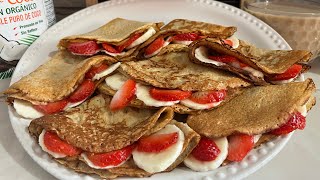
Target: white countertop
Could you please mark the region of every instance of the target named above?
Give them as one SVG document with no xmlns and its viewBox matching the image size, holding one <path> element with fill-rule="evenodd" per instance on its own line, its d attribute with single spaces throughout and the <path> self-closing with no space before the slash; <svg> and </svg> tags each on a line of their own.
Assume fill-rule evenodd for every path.
<svg viewBox="0 0 320 180">
<path fill-rule="evenodd" d="M 320 166 L 320 113 L 319 109 L 320 99 L 320 91 L 318 90 L 316 94 L 318 103 L 308 115 L 306 128 L 302 131 L 295 132 L 292 138 L 280 153 L 270 162 L 258 171 L 246 178 L 250 180 L 275 179 L 281 179 L 300 180 L 304 178 L 309 179 L 319 179 L 320 176 L 318 171 Z M 1 101 L 0 104 L 0 161 L 0 179 L 4 179 L 8 180 L 12 179 L 19 180 L 52 180 L 56 178 L 49 174 L 33 161 L 24 150 L 16 138 L 10 123 L 9 119 L 7 106 L 5 102 Z M 320 59 L 318 59 L 311 71 L 319 89 L 320 87 Z M 4 80 L 0 80 L 0 92 L 6 88 L 9 84 L 9 79 Z M 308 119 L 313 119 L 313 121 L 308 121 Z"/>
</svg>

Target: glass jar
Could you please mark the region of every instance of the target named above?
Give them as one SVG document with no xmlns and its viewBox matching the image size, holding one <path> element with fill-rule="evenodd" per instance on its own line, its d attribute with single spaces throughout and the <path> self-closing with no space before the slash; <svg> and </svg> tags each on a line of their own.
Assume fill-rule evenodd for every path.
<svg viewBox="0 0 320 180">
<path fill-rule="evenodd" d="M 246 11 L 257 17 L 268 24 L 278 32 L 289 44 L 293 49 L 310 50 L 313 54 L 312 59 L 320 55 L 320 2 L 305 0 L 244 0 L 242 3 L 242 8 Z"/>
</svg>

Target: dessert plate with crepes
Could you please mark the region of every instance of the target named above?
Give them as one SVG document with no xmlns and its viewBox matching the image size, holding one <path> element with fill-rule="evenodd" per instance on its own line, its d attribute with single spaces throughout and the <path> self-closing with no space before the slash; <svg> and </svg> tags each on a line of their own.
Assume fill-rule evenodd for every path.
<svg viewBox="0 0 320 180">
<path fill-rule="evenodd" d="M 236 36 L 249 42 L 260 48 L 285 50 L 290 48 L 286 42 L 271 28 L 247 13 L 233 7 L 214 1 L 199 2 L 179 1 L 173 3 L 168 1 L 167 2 L 147 1 L 142 1 L 129 2 L 117 1 L 102 3 L 79 12 L 65 19 L 58 23 L 41 36 L 28 50 L 20 61 L 14 74 L 11 84 L 30 73 L 47 60 L 51 52 L 56 51 L 59 40 L 70 35 L 81 34 L 95 29 L 101 26 L 107 22 L 117 17 L 141 21 L 158 22 L 164 21 L 166 23 L 174 19 L 183 18 L 226 26 L 233 26 L 237 28 Z M 285 145 L 291 136 L 290 134 L 274 138 L 266 144 L 263 144 L 253 150 L 239 163 L 225 163 L 226 165 L 214 170 L 206 172 L 196 172 L 189 169 L 184 166 L 179 166 L 172 171 L 154 175 L 150 178 L 158 179 L 177 178 L 202 178 L 207 176 L 215 179 L 226 178 L 242 178 L 257 170 L 264 164 L 275 156 Z M 13 108 L 10 108 L 9 112 L 12 125 L 15 132 L 22 145 L 31 157 L 42 167 L 51 174 L 60 179 L 71 179 L 96 178 L 99 177 L 75 172 L 55 162 L 44 152 L 33 138 L 29 134 L 26 130 L 30 122 L 20 118 Z M 34 130 L 40 126 L 42 131 L 44 127 L 38 124 L 29 129 L 32 135 L 38 137 L 43 132 Z M 197 115 L 193 115 L 185 120 L 191 128 L 197 120 Z M 203 128 L 196 133 L 208 136 L 214 136 L 207 128 Z M 307 89 L 313 88 L 312 83 L 308 81 L 304 86 Z M 175 124 L 176 122 L 170 116 L 168 124 Z M 300 99 L 295 101 L 308 101 L 312 97 L 309 96 L 303 100 Z M 152 108 L 154 114 L 157 111 Z M 202 115 L 207 118 L 210 115 Z M 140 10 L 143 4 L 144 9 Z M 118 175 L 119 172 L 112 172 Z M 276 90 L 279 88 L 271 88 Z M 274 127 L 277 125 L 269 125 Z M 282 92 L 282 95 L 287 93 Z M 145 15 L 152 14 L 152 16 Z"/>
</svg>

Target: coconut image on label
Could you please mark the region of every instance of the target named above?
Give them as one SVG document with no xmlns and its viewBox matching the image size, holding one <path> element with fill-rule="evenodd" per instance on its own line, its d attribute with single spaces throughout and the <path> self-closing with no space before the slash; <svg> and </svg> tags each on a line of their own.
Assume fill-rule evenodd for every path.
<svg viewBox="0 0 320 180">
<path fill-rule="evenodd" d="M 0 0 L 0 27 L 1 25 L 0 34 L 0 79 L 3 79 L 11 77 L 15 66 L 23 54 L 32 43 L 49 27 L 55 23 L 55 17 L 53 4 L 52 0 Z"/>
</svg>

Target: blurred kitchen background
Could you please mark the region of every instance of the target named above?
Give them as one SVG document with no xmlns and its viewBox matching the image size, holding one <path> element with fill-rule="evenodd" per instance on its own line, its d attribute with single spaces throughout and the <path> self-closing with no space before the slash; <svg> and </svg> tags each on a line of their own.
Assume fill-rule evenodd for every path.
<svg viewBox="0 0 320 180">
<path fill-rule="evenodd" d="M 106 0 L 53 0 L 56 14 L 56 17 L 57 21 L 58 21 L 71 14 L 84 8 L 93 4 L 95 4 L 98 2 L 102 2 Z M 238 7 L 240 6 L 240 0 L 220 0 L 218 1 L 222 2 Z"/>
</svg>

